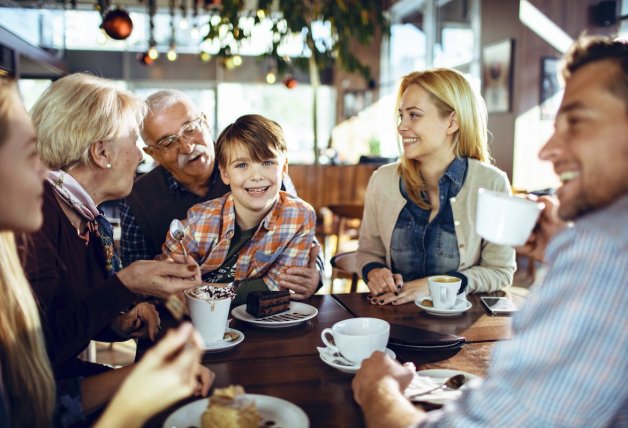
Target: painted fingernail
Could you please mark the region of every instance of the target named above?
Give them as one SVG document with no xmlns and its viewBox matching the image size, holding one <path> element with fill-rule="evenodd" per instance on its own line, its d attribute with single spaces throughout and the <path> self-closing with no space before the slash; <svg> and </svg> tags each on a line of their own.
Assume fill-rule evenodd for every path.
<svg viewBox="0 0 628 428">
<path fill-rule="evenodd" d="M 400 284 L 399 285 L 398 283 L 397 288 L 399 291 L 402 287 L 402 285 Z"/>
<path fill-rule="evenodd" d="M 399 292 L 394 292 L 395 297 L 396 296 L 399 296 Z"/>
<path fill-rule="evenodd" d="M 187 265 L 187 269 L 191 272 L 197 271 L 196 270 L 196 265 Z"/>
<path fill-rule="evenodd" d="M 381 304 L 384 303 L 384 302 L 383 298 L 382 300 L 379 300 L 380 305 Z"/>
</svg>

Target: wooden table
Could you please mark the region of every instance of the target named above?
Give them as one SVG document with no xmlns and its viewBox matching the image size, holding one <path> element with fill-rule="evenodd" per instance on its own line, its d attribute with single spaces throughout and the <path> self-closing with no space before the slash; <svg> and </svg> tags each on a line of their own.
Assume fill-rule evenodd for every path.
<svg viewBox="0 0 628 428">
<path fill-rule="evenodd" d="M 445 333 L 465 335 L 468 341 L 460 351 L 446 353 L 430 352 L 397 352 L 399 361 L 413 361 L 419 369 L 440 368 L 456 369 L 479 375 L 485 373 L 495 341 L 510 336 L 510 319 L 506 317 L 489 317 L 474 296 L 469 298 L 475 306 L 463 316 L 451 319 L 427 317 L 414 305 L 410 304 L 397 307 L 371 305 L 363 294 L 337 295 L 314 296 L 305 302 L 318 308 L 319 313 L 317 317 L 298 326 L 281 329 L 265 329 L 252 326 L 234 319 L 230 326 L 245 333 L 245 340 L 234 349 L 221 353 L 204 355 L 203 363 L 216 373 L 215 386 L 222 387 L 232 384 L 242 384 L 248 393 L 268 395 L 285 399 L 302 408 L 308 416 L 312 427 L 364 427 L 364 422 L 359 406 L 354 402 L 351 386 L 353 375 L 344 373 L 328 366 L 320 360 L 316 347 L 322 345 L 320 334 L 324 328 L 330 327 L 338 321 L 356 316 L 374 316 L 395 323 L 417 326 Z M 146 426 L 161 427 L 167 415 L 188 400 L 153 418 Z"/>
</svg>

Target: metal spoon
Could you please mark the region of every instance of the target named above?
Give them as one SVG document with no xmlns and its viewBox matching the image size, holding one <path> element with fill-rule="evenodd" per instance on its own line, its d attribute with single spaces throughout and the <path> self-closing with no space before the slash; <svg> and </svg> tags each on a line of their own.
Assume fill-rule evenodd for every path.
<svg viewBox="0 0 628 428">
<path fill-rule="evenodd" d="M 170 225 L 169 232 L 173 239 L 179 242 L 183 254 L 187 259 L 187 252 L 182 242 L 185 237 L 185 229 L 181 221 L 177 219 L 173 219 Z"/>
<path fill-rule="evenodd" d="M 458 374 L 448 378 L 444 383 L 436 387 L 408 397 L 411 400 L 415 399 L 422 396 L 426 395 L 440 389 L 444 389 L 453 391 L 458 389 L 465 384 L 466 380 L 466 376 L 462 374 Z"/>
<path fill-rule="evenodd" d="M 348 360 L 343 356 L 340 354 L 336 352 L 334 352 L 326 348 L 318 347 L 317 348 L 318 351 L 323 353 L 329 357 L 334 359 L 330 362 L 340 365 L 344 366 L 351 367 L 355 366 L 355 364 Z"/>
</svg>

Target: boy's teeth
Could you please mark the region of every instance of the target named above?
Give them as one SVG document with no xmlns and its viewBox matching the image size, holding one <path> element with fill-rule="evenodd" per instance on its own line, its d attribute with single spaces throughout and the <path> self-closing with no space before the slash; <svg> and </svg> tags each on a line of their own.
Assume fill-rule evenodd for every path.
<svg viewBox="0 0 628 428">
<path fill-rule="evenodd" d="M 269 188 L 267 187 L 264 187 L 260 188 L 248 188 L 247 191 L 254 193 L 261 193 L 267 190 Z"/>
<path fill-rule="evenodd" d="M 562 182 L 566 182 L 578 177 L 581 174 L 577 171 L 568 171 L 561 173 L 559 177 Z"/>
</svg>

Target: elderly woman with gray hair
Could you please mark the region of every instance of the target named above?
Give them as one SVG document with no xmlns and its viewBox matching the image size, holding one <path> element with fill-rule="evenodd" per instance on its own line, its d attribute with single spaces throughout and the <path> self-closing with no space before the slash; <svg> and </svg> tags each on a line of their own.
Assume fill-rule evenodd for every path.
<svg viewBox="0 0 628 428">
<path fill-rule="evenodd" d="M 151 304 L 144 302 L 134 305 L 133 300 L 136 293 L 164 298 L 200 284 L 200 271 L 193 259 L 177 259 L 178 264 L 171 261 L 138 261 L 122 269 L 114 246 L 111 225 L 98 209 L 99 204 L 126 196 L 131 190 L 136 168 L 141 158 L 136 142 L 146 109 L 145 104 L 129 92 L 118 89 L 111 81 L 84 74 L 74 74 L 54 82 L 34 105 L 31 113 L 38 137 L 37 149 L 48 170 L 42 197 L 44 220 L 42 230 L 20 240 L 20 245 L 25 271 L 39 302 L 47 348 L 56 378 L 61 379 L 94 375 L 109 371 L 108 367 L 78 360 L 78 354 L 93 340 L 114 341 L 137 337 L 155 338 L 159 328 L 159 316 Z M 88 384 L 81 385 L 83 396 L 90 395 L 89 402 L 97 405 L 108 400 L 128 371 L 124 368 L 111 372 L 106 381 L 87 389 Z M 210 372 L 199 367 L 199 379 L 202 385 L 208 382 Z"/>
</svg>

